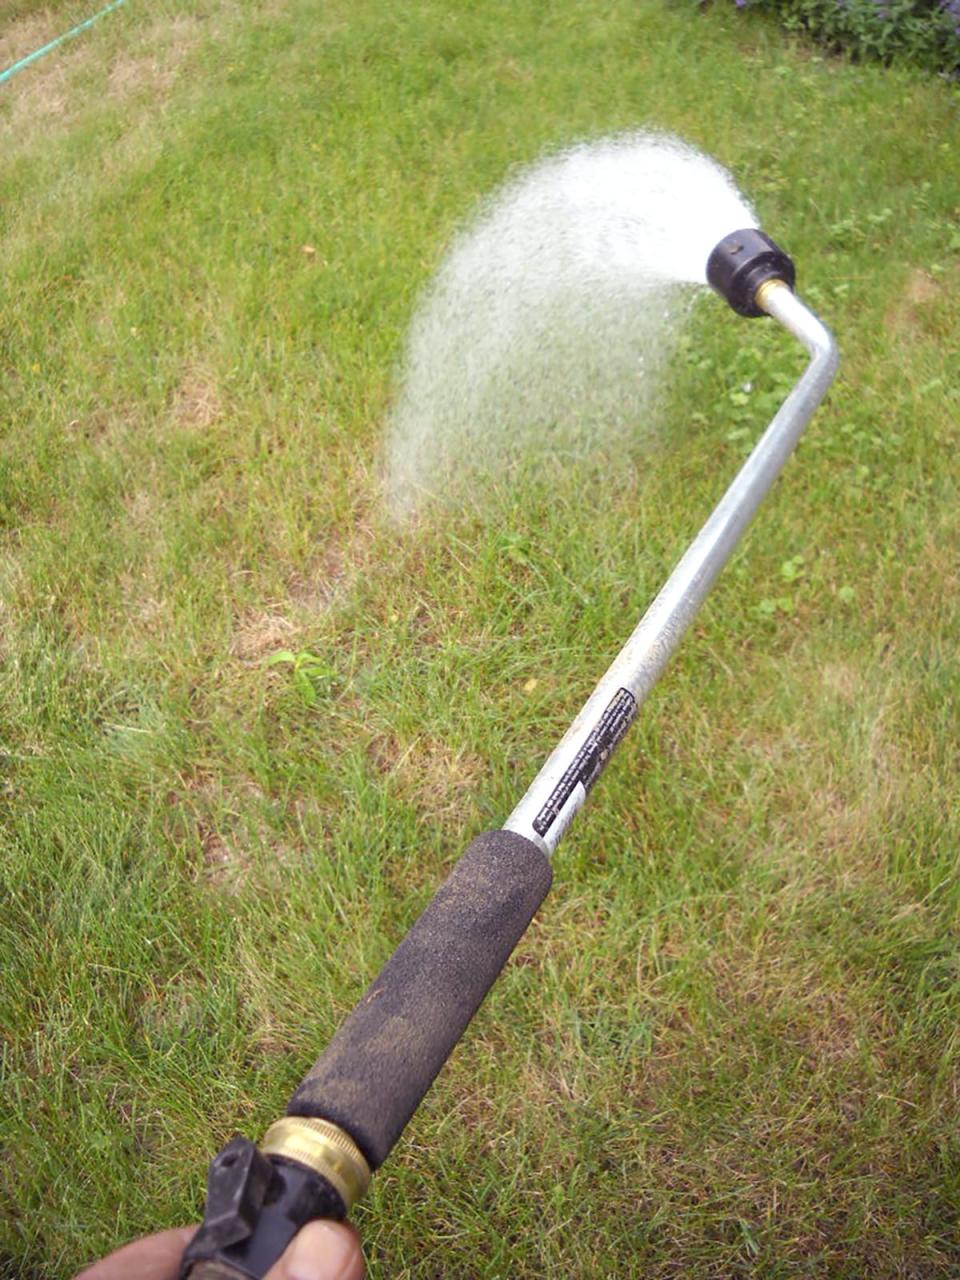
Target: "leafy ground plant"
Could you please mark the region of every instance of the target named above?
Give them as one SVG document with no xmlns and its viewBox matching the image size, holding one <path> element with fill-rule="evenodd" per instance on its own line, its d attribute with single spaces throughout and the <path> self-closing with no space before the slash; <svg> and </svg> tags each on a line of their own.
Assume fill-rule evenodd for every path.
<svg viewBox="0 0 960 1280">
<path fill-rule="evenodd" d="M 296 653 L 290 650 L 280 650 L 265 659 L 265 666 L 272 667 L 282 665 L 289 668 L 293 685 L 297 693 L 306 707 L 312 707 L 316 705 L 321 689 L 330 685 L 336 678 L 337 673 L 325 659 L 307 650 L 302 650 Z"/>
<path fill-rule="evenodd" d="M 506 176 L 550 147 L 643 124 L 675 130 L 728 165 L 799 266 L 800 288 L 840 336 L 843 375 L 557 861 L 555 890 L 357 1217 L 373 1277 L 945 1277 L 960 1271 L 957 668 L 959 258 L 956 247 L 955 93 L 933 76 L 829 59 L 755 14 L 609 2 L 229 4 L 205 0 L 131 4 L 9 83 L 0 99 L 0 748 L 0 1026 L 3 1076 L 0 1274 L 61 1278 L 129 1236 L 197 1217 L 208 1156 L 235 1130 L 259 1136 L 472 834 L 501 822 L 802 368 L 802 355 L 771 326 L 738 320 L 711 296 L 696 306 L 662 403 L 655 446 L 646 427 L 614 465 L 531 475 L 476 509 L 399 533 L 381 517 L 377 481 L 383 419 L 411 309 L 458 226 Z M 37 8 L 4 31 L 16 49 L 59 33 L 62 15 Z"/>
</svg>

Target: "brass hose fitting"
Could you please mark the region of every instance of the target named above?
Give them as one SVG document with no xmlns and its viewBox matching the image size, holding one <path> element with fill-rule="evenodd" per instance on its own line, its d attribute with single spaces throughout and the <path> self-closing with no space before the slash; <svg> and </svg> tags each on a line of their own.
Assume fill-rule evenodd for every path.
<svg viewBox="0 0 960 1280">
<path fill-rule="evenodd" d="M 259 1148 L 264 1155 L 284 1157 L 304 1165 L 328 1180 L 343 1199 L 347 1212 L 363 1197 L 370 1183 L 371 1171 L 360 1150 L 349 1135 L 333 1123 L 323 1120 L 297 1116 L 285 1116 L 270 1126 Z"/>
<path fill-rule="evenodd" d="M 776 278 L 764 281 L 758 288 L 755 295 L 755 301 L 757 306 L 763 311 L 769 313 L 769 309 L 767 302 L 770 297 L 775 291 L 784 289 L 790 291 L 790 286 L 786 281 Z"/>
</svg>

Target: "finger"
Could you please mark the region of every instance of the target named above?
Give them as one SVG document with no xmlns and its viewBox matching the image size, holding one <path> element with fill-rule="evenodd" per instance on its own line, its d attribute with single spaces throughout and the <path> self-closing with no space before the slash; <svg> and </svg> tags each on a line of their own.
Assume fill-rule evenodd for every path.
<svg viewBox="0 0 960 1280">
<path fill-rule="evenodd" d="M 183 1251 L 195 1233 L 196 1227 L 181 1227 L 160 1232 L 135 1241 L 119 1249 L 79 1273 L 74 1280 L 176 1280 Z"/>
<path fill-rule="evenodd" d="M 265 1280 L 361 1280 L 364 1275 L 364 1264 L 358 1236 L 352 1227 L 346 1224 L 320 1220 L 308 1224 L 300 1231 L 268 1274 Z"/>
</svg>

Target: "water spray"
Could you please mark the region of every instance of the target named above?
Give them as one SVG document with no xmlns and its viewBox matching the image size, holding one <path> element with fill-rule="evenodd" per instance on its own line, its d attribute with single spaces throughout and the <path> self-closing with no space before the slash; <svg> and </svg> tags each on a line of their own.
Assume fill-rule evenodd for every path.
<svg viewBox="0 0 960 1280">
<path fill-rule="evenodd" d="M 184 1255 L 181 1280 L 253 1280 L 264 1276 L 303 1225 L 316 1218 L 342 1219 L 363 1195 L 373 1173 L 382 1165 L 546 896 L 552 882 L 551 856 L 629 727 L 829 387 L 838 366 L 837 349 L 829 332 L 794 293 L 794 263 L 766 235 L 752 227 L 725 235 L 707 257 L 706 279 L 740 316 L 771 316 L 808 350 L 809 364 L 711 515 L 564 736 L 501 829 L 477 836 L 292 1096 L 285 1115 L 270 1127 L 260 1145 L 235 1136 L 210 1163 L 204 1223 Z"/>
</svg>

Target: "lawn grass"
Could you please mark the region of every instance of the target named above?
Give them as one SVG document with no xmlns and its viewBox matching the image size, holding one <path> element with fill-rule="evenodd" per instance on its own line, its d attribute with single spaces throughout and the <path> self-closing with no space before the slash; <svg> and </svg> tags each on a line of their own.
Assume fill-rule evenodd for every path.
<svg viewBox="0 0 960 1280">
<path fill-rule="evenodd" d="M 469 837 L 502 820 L 706 514 L 803 360 L 772 326 L 746 324 L 704 298 L 672 374 L 657 450 L 493 496 L 488 504 L 397 534 L 380 514 L 377 464 L 394 369 L 415 300 L 457 227 L 515 166 L 567 141 L 650 123 L 678 132 L 731 167 L 771 231 L 797 258 L 802 290 L 839 335 L 842 378 L 557 860 L 555 888 L 511 965 L 357 1214 L 373 1276 L 948 1277 L 960 1271 L 957 648 L 960 247 L 956 189 L 957 91 L 932 78 L 827 60 L 737 12 L 642 4 L 270 4 L 163 1 L 128 5 L 0 90 L 0 407 L 0 676 L 3 1079 L 0 1276 L 61 1276 L 132 1235 L 196 1217 L 209 1155 L 236 1129 L 259 1136 Z M 5 39 L 14 59 L 86 14 L 79 7 L 18 5 Z M 280 649 L 317 655 L 316 697 L 308 705 L 288 666 L 266 663 Z"/>
</svg>

